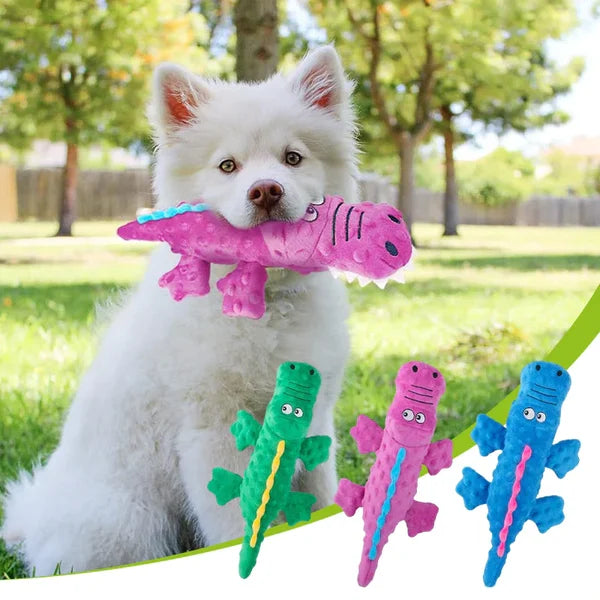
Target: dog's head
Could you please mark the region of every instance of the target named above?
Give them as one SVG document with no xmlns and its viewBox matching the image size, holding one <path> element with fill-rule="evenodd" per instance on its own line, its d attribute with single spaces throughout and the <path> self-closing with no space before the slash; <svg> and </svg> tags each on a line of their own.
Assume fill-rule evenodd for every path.
<svg viewBox="0 0 600 600">
<path fill-rule="evenodd" d="M 325 46 L 310 53 L 290 76 L 276 75 L 263 83 L 241 84 L 203 79 L 173 64 L 162 64 L 156 69 L 150 115 L 158 145 L 154 184 L 160 208 L 183 202 L 203 201 L 237 227 L 247 228 L 267 220 L 297 221 L 304 215 L 309 204 L 320 200 L 324 194 L 338 194 L 350 201 L 356 200 L 356 155 L 353 114 L 350 101 L 351 86 L 345 77 L 337 54 L 331 46 Z"/>
</svg>

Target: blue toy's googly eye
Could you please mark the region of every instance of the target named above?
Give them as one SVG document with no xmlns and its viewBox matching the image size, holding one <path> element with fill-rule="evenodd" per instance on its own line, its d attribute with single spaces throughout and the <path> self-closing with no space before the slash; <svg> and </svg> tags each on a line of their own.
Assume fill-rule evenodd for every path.
<svg viewBox="0 0 600 600">
<path fill-rule="evenodd" d="M 541 423 L 545 422 L 546 418 L 546 414 L 542 412 L 538 412 L 536 415 L 536 420 Z"/>
<path fill-rule="evenodd" d="M 523 416 L 528 420 L 533 420 L 535 416 L 535 411 L 530 407 L 523 409 Z"/>
</svg>

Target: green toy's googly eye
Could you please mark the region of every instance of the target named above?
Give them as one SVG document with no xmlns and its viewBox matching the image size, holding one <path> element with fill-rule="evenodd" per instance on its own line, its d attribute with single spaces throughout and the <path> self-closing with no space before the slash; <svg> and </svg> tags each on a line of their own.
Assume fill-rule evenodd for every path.
<svg viewBox="0 0 600 600">
<path fill-rule="evenodd" d="M 535 416 L 535 412 L 532 408 L 528 407 L 530 408 L 525 408 L 523 411 L 523 416 L 528 420 L 533 420 Z"/>
<path fill-rule="evenodd" d="M 292 407 L 288 402 L 281 407 L 281 411 L 282 413 L 287 415 L 292 413 Z"/>
<path fill-rule="evenodd" d="M 543 412 L 538 412 L 536 415 L 536 420 L 541 423 L 545 422 L 546 418 L 546 414 Z"/>
<path fill-rule="evenodd" d="M 300 408 L 296 408 L 294 411 L 294 415 L 299 418 L 303 416 L 303 410 Z"/>
</svg>

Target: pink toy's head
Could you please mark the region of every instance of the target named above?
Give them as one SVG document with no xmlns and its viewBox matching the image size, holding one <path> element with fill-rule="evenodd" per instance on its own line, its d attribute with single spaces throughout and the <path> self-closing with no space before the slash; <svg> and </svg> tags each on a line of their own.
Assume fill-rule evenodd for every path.
<svg viewBox="0 0 600 600">
<path fill-rule="evenodd" d="M 382 287 L 391 279 L 403 282 L 401 269 L 407 265 L 412 255 L 412 246 L 410 236 L 399 211 L 388 204 L 374 204 L 367 202 L 355 204 L 345 203 L 342 198 L 335 196 L 325 197 L 323 204 L 309 207 L 316 219 L 319 213 L 326 213 L 326 226 L 322 231 L 316 249 L 323 257 L 328 266 L 335 274 L 340 272 L 347 273 L 350 280 L 358 275 L 360 281 L 373 280 Z"/>
<path fill-rule="evenodd" d="M 429 443 L 435 430 L 437 420 L 436 416 L 437 406 L 441 397 L 445 391 L 445 381 L 439 370 L 423 362 L 414 361 L 404 364 L 399 370 L 396 377 L 396 391 L 393 402 L 386 417 L 386 428 L 397 441 L 409 446 L 417 446 Z"/>
</svg>

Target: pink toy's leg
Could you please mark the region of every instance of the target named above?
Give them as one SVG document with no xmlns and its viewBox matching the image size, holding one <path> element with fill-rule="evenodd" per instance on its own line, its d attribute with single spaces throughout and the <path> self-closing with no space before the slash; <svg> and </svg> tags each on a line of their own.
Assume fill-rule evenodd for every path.
<svg viewBox="0 0 600 600">
<path fill-rule="evenodd" d="M 356 425 L 350 429 L 350 433 L 357 443 L 357 447 L 360 453 L 364 454 L 377 451 L 379 449 L 383 435 L 383 429 L 374 421 L 368 417 L 362 414 L 358 416 Z"/>
<path fill-rule="evenodd" d="M 161 276 L 159 280 L 159 285 L 168 289 L 172 296 L 177 301 L 182 300 L 185 296 L 190 295 L 202 296 L 207 294 L 210 289 L 209 285 L 210 263 L 192 256 L 187 256 L 183 255 L 175 268 Z"/>
<path fill-rule="evenodd" d="M 427 532 L 433 529 L 439 508 L 435 504 L 429 503 L 425 503 L 414 501 L 407 513 L 405 519 L 407 526 L 409 536 L 413 537 L 422 532 Z"/>
<path fill-rule="evenodd" d="M 254 262 L 240 262 L 235 270 L 217 282 L 217 288 L 223 293 L 223 313 L 230 316 L 242 316 L 257 319 L 262 317 L 266 308 L 264 290 L 267 279 L 267 270 L 261 265 Z"/>
<path fill-rule="evenodd" d="M 334 502 L 339 505 L 347 516 L 353 516 L 358 508 L 362 505 L 365 490 L 364 486 L 361 486 L 346 479 L 341 479 L 339 483 L 338 489 L 334 498 Z"/>
</svg>

